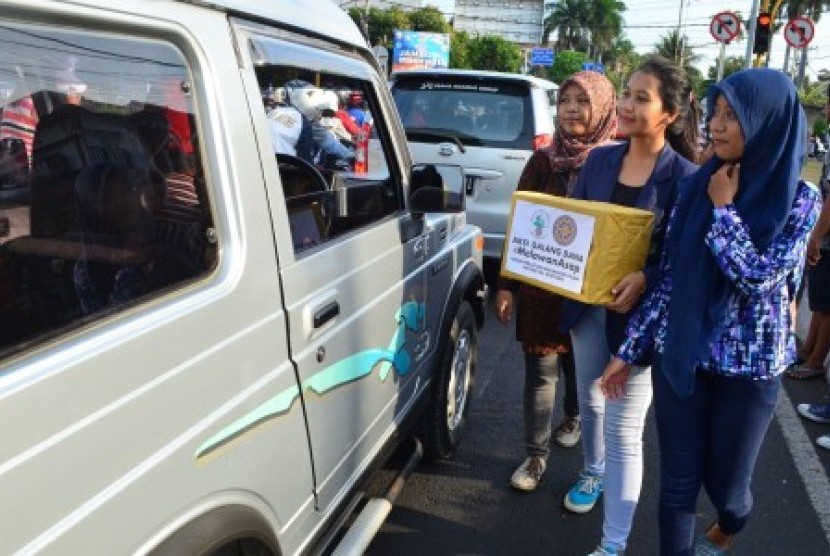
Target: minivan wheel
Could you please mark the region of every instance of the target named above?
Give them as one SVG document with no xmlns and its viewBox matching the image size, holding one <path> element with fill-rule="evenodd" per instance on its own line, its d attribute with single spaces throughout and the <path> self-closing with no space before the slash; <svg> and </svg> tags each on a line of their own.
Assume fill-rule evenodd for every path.
<svg viewBox="0 0 830 556">
<path fill-rule="evenodd" d="M 440 366 L 437 374 L 433 379 L 431 399 L 424 415 L 423 440 L 426 457 L 434 459 L 449 457 L 460 442 L 464 431 L 472 394 L 477 352 L 477 330 L 475 318 L 472 308 L 467 301 L 462 301 L 459 305 L 448 331 L 448 335 L 443 352 L 440 356 Z"/>
</svg>

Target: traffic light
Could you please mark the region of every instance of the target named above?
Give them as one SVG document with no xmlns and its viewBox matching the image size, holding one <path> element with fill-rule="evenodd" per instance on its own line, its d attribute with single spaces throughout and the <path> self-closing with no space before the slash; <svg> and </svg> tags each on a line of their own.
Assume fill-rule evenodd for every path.
<svg viewBox="0 0 830 556">
<path fill-rule="evenodd" d="M 764 54 L 768 52 L 770 40 L 772 19 L 770 14 L 767 12 L 762 12 L 757 17 L 755 29 L 755 36 L 753 48 L 753 54 Z"/>
</svg>

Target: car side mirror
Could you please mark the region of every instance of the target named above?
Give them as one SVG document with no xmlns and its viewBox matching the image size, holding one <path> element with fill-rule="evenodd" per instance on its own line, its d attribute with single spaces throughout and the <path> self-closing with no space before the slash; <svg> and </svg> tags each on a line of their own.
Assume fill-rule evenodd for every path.
<svg viewBox="0 0 830 556">
<path fill-rule="evenodd" d="M 446 213 L 454 213 L 463 212 L 465 207 L 464 184 L 463 173 L 461 167 L 456 165 L 444 165 L 420 164 L 412 166 L 409 202 L 410 211 L 415 214 L 421 214 L 429 212 Z"/>
</svg>

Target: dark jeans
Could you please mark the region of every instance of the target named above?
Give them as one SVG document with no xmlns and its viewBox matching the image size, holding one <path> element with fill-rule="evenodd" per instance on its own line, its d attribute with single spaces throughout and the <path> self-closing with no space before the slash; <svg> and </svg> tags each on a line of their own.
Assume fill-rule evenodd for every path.
<svg viewBox="0 0 830 556">
<path fill-rule="evenodd" d="M 705 489 L 717 513 L 717 520 L 721 530 L 730 535 L 738 533 L 744 526 L 752 508 L 751 481 L 753 470 L 776 403 L 780 386 L 780 376 L 772 380 L 754 381 L 698 372 L 694 394 L 687 398 L 679 398 L 665 379 L 661 356 L 656 353 L 652 369 L 655 414 L 660 446 L 661 478 L 659 509 L 660 555 L 691 555 L 694 541 L 697 498 L 701 485 Z"/>
<path fill-rule="evenodd" d="M 525 353 L 524 412 L 526 455 L 547 458 L 552 426 L 551 422 L 554 408 L 556 385 L 559 377 L 560 367 L 565 380 L 564 405 L 564 412 L 567 417 L 576 417 L 578 413 L 574 360 L 572 353 L 560 354 L 551 354 L 543 356 Z"/>
</svg>

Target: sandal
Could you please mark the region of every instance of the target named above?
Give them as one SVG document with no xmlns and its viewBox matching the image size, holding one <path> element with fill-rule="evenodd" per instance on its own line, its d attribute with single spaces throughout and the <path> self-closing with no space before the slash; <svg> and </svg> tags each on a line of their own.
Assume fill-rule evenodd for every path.
<svg viewBox="0 0 830 556">
<path fill-rule="evenodd" d="M 789 378 L 799 380 L 803 380 L 815 378 L 824 375 L 825 371 L 823 368 L 812 368 L 801 365 L 794 365 L 785 370 L 784 374 Z"/>
</svg>

